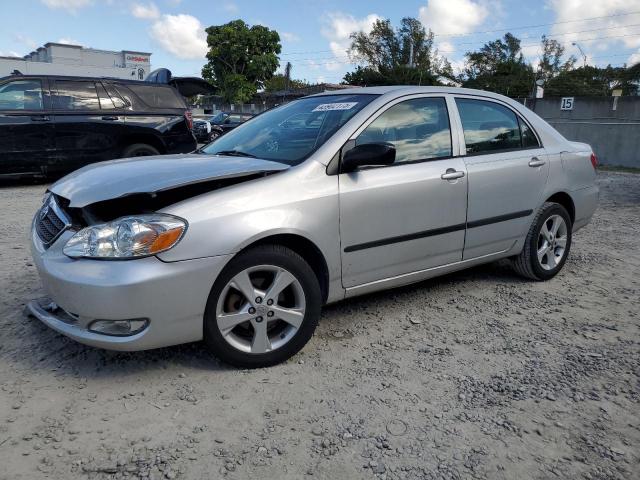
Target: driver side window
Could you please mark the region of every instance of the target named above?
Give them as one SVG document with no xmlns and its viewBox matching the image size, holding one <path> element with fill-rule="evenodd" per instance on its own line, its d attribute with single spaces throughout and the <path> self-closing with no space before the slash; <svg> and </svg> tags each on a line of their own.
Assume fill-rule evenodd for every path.
<svg viewBox="0 0 640 480">
<path fill-rule="evenodd" d="M 356 145 L 375 143 L 392 143 L 396 150 L 396 158 L 395 163 L 403 163 L 450 157 L 452 156 L 452 144 L 449 119 L 445 99 L 429 97 L 412 99 L 397 104 L 391 107 L 374 120 L 356 139 Z"/>
<path fill-rule="evenodd" d="M 43 96 L 41 82 L 38 80 L 15 80 L 0 86 L 0 110 L 43 110 Z"/>
</svg>

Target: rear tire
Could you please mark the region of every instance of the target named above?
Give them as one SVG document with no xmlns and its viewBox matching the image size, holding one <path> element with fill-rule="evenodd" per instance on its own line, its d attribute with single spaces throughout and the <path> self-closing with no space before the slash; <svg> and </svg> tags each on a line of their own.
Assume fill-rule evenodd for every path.
<svg viewBox="0 0 640 480">
<path fill-rule="evenodd" d="M 550 202 L 546 202 L 537 213 L 528 232 L 522 252 L 511 259 L 514 270 L 520 275 L 526 278 L 538 281 L 543 281 L 553 278 L 562 268 L 569 254 L 572 240 L 572 225 L 570 216 L 562 205 Z"/>
<path fill-rule="evenodd" d="M 204 317 L 204 340 L 210 352 L 224 362 L 242 368 L 258 368 L 271 366 L 285 361 L 300 351 L 312 336 L 318 323 L 322 300 L 321 291 L 317 277 L 306 261 L 294 251 L 279 245 L 270 244 L 252 248 L 232 259 L 217 278 L 209 295 Z"/>
<path fill-rule="evenodd" d="M 128 158 L 133 157 L 146 156 L 159 155 L 160 153 L 156 148 L 150 145 L 141 143 L 138 143 L 126 146 L 122 153 L 122 158 Z"/>
</svg>

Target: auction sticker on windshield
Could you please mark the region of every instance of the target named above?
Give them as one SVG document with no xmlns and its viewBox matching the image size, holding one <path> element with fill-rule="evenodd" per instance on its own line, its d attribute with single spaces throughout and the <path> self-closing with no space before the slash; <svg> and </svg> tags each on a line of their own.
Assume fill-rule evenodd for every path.
<svg viewBox="0 0 640 480">
<path fill-rule="evenodd" d="M 312 111 L 314 112 L 325 111 L 348 110 L 352 108 L 358 104 L 358 102 L 344 102 L 342 103 L 337 103 L 321 104 L 315 107 Z"/>
</svg>

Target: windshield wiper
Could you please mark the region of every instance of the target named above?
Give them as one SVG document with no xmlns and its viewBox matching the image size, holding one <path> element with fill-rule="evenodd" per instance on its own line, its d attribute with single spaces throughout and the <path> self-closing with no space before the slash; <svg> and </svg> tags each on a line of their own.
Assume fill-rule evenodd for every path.
<svg viewBox="0 0 640 480">
<path fill-rule="evenodd" d="M 242 157 L 257 158 L 255 155 L 245 152 L 237 150 L 222 150 L 224 151 L 219 151 L 214 154 L 214 155 L 218 155 L 235 156 Z"/>
</svg>

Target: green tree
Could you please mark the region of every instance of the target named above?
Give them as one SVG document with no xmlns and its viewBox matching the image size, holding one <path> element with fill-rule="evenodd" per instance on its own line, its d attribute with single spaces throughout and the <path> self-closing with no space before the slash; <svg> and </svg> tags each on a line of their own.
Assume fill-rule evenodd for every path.
<svg viewBox="0 0 640 480">
<path fill-rule="evenodd" d="M 624 96 L 636 94 L 640 77 L 640 69 L 633 67 L 629 68 L 608 66 L 603 68 L 587 65 L 576 69 L 564 71 L 547 82 L 545 89 L 545 95 L 554 96 L 611 96 L 613 89 L 621 89 Z"/>
<path fill-rule="evenodd" d="M 344 83 L 351 85 L 368 86 L 401 85 L 441 85 L 437 78 L 430 73 L 405 66 L 398 66 L 391 68 L 382 68 L 378 70 L 368 67 L 357 66 L 355 70 L 344 75 Z"/>
<path fill-rule="evenodd" d="M 230 102 L 245 102 L 251 99 L 258 89 L 264 87 L 264 83 L 272 77 L 279 64 L 278 56 L 281 51 L 280 37 L 277 32 L 261 25 L 256 25 L 249 27 L 243 20 L 235 20 L 226 24 L 217 26 L 211 26 L 206 29 L 209 50 L 207 54 L 208 63 L 202 68 L 202 76 L 216 86 L 224 100 Z"/>
<path fill-rule="evenodd" d="M 508 32 L 503 38 L 487 43 L 478 51 L 466 53 L 466 63 L 462 82 L 465 87 L 487 90 L 514 97 L 530 96 L 534 82 L 534 74 L 532 66 L 526 63 L 520 47 L 520 40 Z"/>
<path fill-rule="evenodd" d="M 349 55 L 354 62 L 364 64 L 357 67 L 355 71 L 347 74 L 343 80 L 347 83 L 357 85 L 419 84 L 426 85 L 437 84 L 437 75 L 445 73 L 452 76 L 451 66 L 447 60 L 439 56 L 433 45 L 433 33 L 425 29 L 418 19 L 406 17 L 402 19 L 399 28 L 394 29 L 389 20 L 376 20 L 369 34 L 362 31 L 352 33 Z"/>
<path fill-rule="evenodd" d="M 278 73 L 265 82 L 264 89 L 266 92 L 287 91 L 302 88 L 309 86 L 308 82 L 303 80 L 291 79 L 292 64 L 288 61 L 284 69 L 284 73 Z"/>
<path fill-rule="evenodd" d="M 538 78 L 546 82 L 555 77 L 561 73 L 566 72 L 574 68 L 576 61 L 575 56 L 570 56 L 568 60 L 563 63 L 562 59 L 565 49 L 559 41 L 547 38 L 544 34 L 541 41 L 542 53 L 537 74 Z"/>
</svg>

